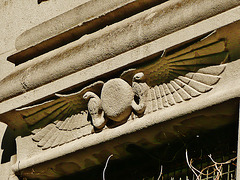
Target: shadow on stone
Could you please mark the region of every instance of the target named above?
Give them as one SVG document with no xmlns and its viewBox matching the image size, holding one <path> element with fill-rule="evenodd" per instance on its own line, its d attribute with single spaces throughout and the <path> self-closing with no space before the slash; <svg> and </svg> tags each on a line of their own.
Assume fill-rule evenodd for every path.
<svg viewBox="0 0 240 180">
<path fill-rule="evenodd" d="M 8 127 L 7 127 L 3 136 L 2 142 L 1 144 L 1 148 L 3 151 L 2 155 L 1 164 L 5 163 L 10 162 L 11 156 L 15 154 L 16 154 L 16 143 L 14 134 L 12 130 Z"/>
</svg>

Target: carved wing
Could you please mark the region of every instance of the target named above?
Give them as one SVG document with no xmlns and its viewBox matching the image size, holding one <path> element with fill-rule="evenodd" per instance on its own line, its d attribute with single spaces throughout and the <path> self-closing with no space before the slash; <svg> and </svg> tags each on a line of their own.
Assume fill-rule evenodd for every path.
<svg viewBox="0 0 240 180">
<path fill-rule="evenodd" d="M 103 81 L 99 81 L 91 85 L 86 87 L 80 91 L 76 93 L 67 95 L 63 95 L 55 94 L 58 98 L 55 100 L 49 101 L 42 104 L 32 106 L 19 109 L 16 110 L 22 117 L 31 131 L 38 128 L 41 128 L 52 122 L 58 121 L 62 121 L 71 116 L 79 113 L 83 113 L 83 111 L 87 110 L 87 103 L 83 98 L 84 93 L 88 91 L 91 91 L 99 95 L 103 85 Z M 59 125 L 63 122 L 60 122 L 55 124 L 58 129 L 61 130 L 65 130 L 60 127 L 63 127 L 65 123 L 64 122 L 62 126 Z M 70 121 L 71 117 L 70 119 L 67 119 Z M 66 123 L 68 122 L 67 120 Z"/>
<path fill-rule="evenodd" d="M 156 85 L 160 85 L 160 84 L 169 82 L 179 76 L 185 76 L 186 73 L 191 72 L 195 72 L 201 68 L 202 68 L 214 65 L 218 65 L 225 62 L 228 58 L 228 52 L 226 46 L 226 39 L 217 39 L 216 33 L 213 33 L 212 35 L 184 48 L 179 49 L 175 52 L 170 54 L 166 53 L 166 56 L 161 57 L 154 60 L 150 63 L 144 64 L 146 65 L 139 66 L 135 69 L 124 72 L 120 77 L 125 80 L 130 83 L 131 83 L 132 78 L 135 74 L 139 72 L 143 72 L 145 76 L 147 84 L 152 87 Z"/>
<path fill-rule="evenodd" d="M 37 145 L 43 149 L 53 148 L 57 146 L 62 145 L 69 142 L 87 135 L 91 134 L 93 128 L 89 121 L 87 119 L 88 114 L 87 111 L 82 111 L 82 112 L 67 118 L 63 121 L 61 121 L 57 120 L 52 123 L 48 124 L 47 126 L 42 129 L 33 131 L 34 133 L 32 139 L 37 142 Z"/>
<path fill-rule="evenodd" d="M 220 75 L 225 69 L 226 65 L 218 65 L 200 69 L 195 73 L 191 73 L 193 72 L 188 73 L 184 76 L 180 76 L 176 79 L 172 80 L 168 83 L 164 83 L 160 85 L 157 85 L 149 89 L 147 98 L 145 114 L 147 114 L 179 103 L 190 100 L 195 97 L 196 97 L 213 89 L 213 85 L 215 85 L 221 79 Z"/>
</svg>

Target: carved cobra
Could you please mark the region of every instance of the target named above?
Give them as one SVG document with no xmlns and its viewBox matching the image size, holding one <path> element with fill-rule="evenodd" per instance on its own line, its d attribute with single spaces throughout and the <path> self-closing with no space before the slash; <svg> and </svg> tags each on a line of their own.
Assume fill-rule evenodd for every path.
<svg viewBox="0 0 240 180">
<path fill-rule="evenodd" d="M 102 108 L 101 101 L 101 100 L 95 93 L 87 91 L 83 96 L 84 99 L 88 101 L 88 110 L 90 115 L 91 115 L 93 126 L 99 129 L 103 128 L 106 123 L 106 121 L 104 117 L 104 112 Z"/>
</svg>

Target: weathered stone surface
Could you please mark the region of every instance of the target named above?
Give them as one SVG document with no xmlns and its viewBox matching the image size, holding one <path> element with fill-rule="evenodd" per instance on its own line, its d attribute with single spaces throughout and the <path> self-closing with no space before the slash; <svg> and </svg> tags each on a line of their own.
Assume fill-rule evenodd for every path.
<svg viewBox="0 0 240 180">
<path fill-rule="evenodd" d="M 1 165 L 0 171 L 6 169 L 4 177 L 17 178 L 14 173 L 27 178 L 49 179 L 76 172 L 104 163 L 111 153 L 117 158 L 124 158 L 130 155 L 125 148 L 129 144 L 134 144 L 146 148 L 152 148 L 165 143 L 178 137 L 178 130 L 183 130 L 188 135 L 189 130 L 212 130 L 229 124 L 236 120 L 240 94 L 240 75 L 239 42 L 240 6 L 233 9 L 240 1 L 220 1 L 201 0 L 194 1 L 171 0 L 161 6 L 156 7 L 82 38 L 78 41 L 35 59 L 16 68 L 16 71 L 0 83 L 0 120 L 19 131 L 32 130 L 33 135 L 17 136 L 17 157 L 13 156 L 12 164 Z M 102 78 L 106 83 L 101 82 L 98 90 L 88 89 L 94 91 L 94 97 L 96 101 L 91 101 L 83 107 L 77 102 L 83 98 L 83 94 L 73 93 L 73 100 L 67 95 L 59 95 L 50 101 L 51 112 L 47 106 L 41 106 L 33 105 L 36 101 L 41 102 L 57 92 L 65 90 L 69 92 L 84 87 Z M 153 57 L 157 57 L 163 49 L 167 51 L 160 59 L 166 57 L 173 63 L 166 63 L 164 69 L 166 78 L 169 74 L 168 70 L 174 66 L 175 72 L 186 71 L 170 78 L 163 82 L 159 81 L 159 68 L 149 68 L 150 63 L 143 67 L 140 63 Z M 128 79 L 129 84 L 120 78 L 109 80 L 118 76 L 123 69 L 127 70 L 131 66 L 136 66 L 137 71 L 145 70 L 139 73 L 154 81 L 148 86 L 146 81 L 135 81 L 133 77 Z M 96 115 L 116 121 L 128 120 L 123 124 L 115 127 L 100 127 L 100 131 L 92 131 L 91 117 L 95 119 Z M 186 48 L 181 48 L 199 37 L 225 25 L 229 26 L 218 29 L 208 42 L 201 39 L 204 49 L 194 43 Z M 133 108 L 132 103 L 135 99 L 133 95 L 145 94 L 143 111 L 135 112 L 140 108 Z M 62 110 L 74 101 L 74 108 L 83 111 L 74 116 L 70 116 L 72 109 L 67 110 L 69 117 L 59 118 Z M 31 39 L 27 45 L 49 37 L 41 34 L 35 39 Z M 39 120 L 44 122 L 34 126 Z M 214 57 L 210 52 L 220 55 Z M 194 72 L 191 74 L 184 74 L 190 71 Z M 141 105 L 141 99 L 136 104 Z M 201 67 L 198 72 L 196 66 Z M 64 99 L 63 105 L 59 103 Z M 239 20 L 234 24 L 229 23 Z M 56 109 L 52 108 L 57 103 Z M 94 109 L 96 104 L 99 109 Z M 57 29 L 52 31 L 59 33 Z M 186 63 L 186 59 L 192 59 Z M 23 111 L 29 108 L 31 111 Z M 215 15 L 224 11 L 223 14 Z M 176 17 L 180 14 L 185 15 Z M 170 136 L 166 137 L 165 133 Z"/>
<path fill-rule="evenodd" d="M 144 58 L 160 51 L 198 36 L 235 21 L 239 18 L 239 7 L 236 8 L 217 16 L 201 22 L 187 28 L 171 34 L 152 42 L 134 49 L 91 67 L 87 68 L 58 80 L 52 82 L 48 84 L 44 83 L 48 82 L 52 77 L 52 75 L 48 76 L 50 70 L 43 67 L 38 69 L 35 65 L 26 72 L 27 66 L 32 66 L 32 63 L 36 63 L 36 61 L 28 62 L 16 68 L 17 73 L 14 73 L 3 81 L 1 81 L 1 86 L 0 91 L 2 100 L 23 93 L 25 93 L 19 96 L 0 103 L 0 113 L 5 112 L 17 108 L 48 96 L 65 89 L 82 83 L 98 77 L 106 73 L 108 73 L 143 59 Z M 239 51 L 233 49 L 234 47 L 238 47 L 235 41 L 231 41 L 232 36 L 235 40 L 238 36 L 239 32 L 232 32 L 228 38 L 229 40 L 228 47 L 234 51 L 230 51 L 230 57 L 234 59 L 237 58 Z M 221 33 L 216 37 L 221 37 L 222 32 L 224 35 L 228 34 L 228 27 L 224 27 L 219 32 Z M 84 56 L 88 61 L 89 53 L 82 53 L 77 56 Z M 233 31 L 235 26 L 237 23 L 229 26 Z M 31 91 L 28 90 L 43 84 L 45 84 Z M 52 70 L 56 69 L 55 72 L 60 73 L 55 66 Z M 30 69 L 35 73 L 33 74 L 29 74 Z M 40 73 L 40 69 L 47 71 Z M 23 89 L 23 84 L 28 84 L 26 85 Z M 44 79 L 42 75 L 47 76 Z M 50 63 L 49 68 L 51 69 Z"/>
<path fill-rule="evenodd" d="M 217 83 L 220 79 L 220 77 L 213 76 L 202 74 L 204 73 L 198 73 L 192 74 L 194 73 L 189 73 L 185 76 L 188 77 L 197 81 L 204 83 L 208 85 L 212 85 Z"/>
<path fill-rule="evenodd" d="M 0 24 L 1 29 L 0 30 L 0 54 L 9 52 L 16 51 L 15 46 L 15 41 L 17 37 L 25 31 L 46 21 L 78 6 L 89 1 L 90 0 L 69 0 L 67 3 L 65 0 L 51 1 L 52 0 L 39 4 L 41 5 L 37 4 L 37 0 L 25 0 L 19 1 L 5 0 L 0 1 L 0 15 L 1 19 Z M 7 55 L 4 59 L 6 60 Z M 58 23 L 61 25 L 61 22 Z"/>
<path fill-rule="evenodd" d="M 232 1 L 229 3 L 225 1 L 218 2 L 220 6 L 218 6 L 211 1 L 206 0 L 206 1 L 193 2 L 199 5 L 195 7 L 190 5 L 174 6 L 179 1 L 169 1 L 162 5 L 153 8 L 120 22 L 107 27 L 104 29 L 84 37 L 75 42 L 39 57 L 34 59 L 33 61 L 25 64 L 19 68 L 4 80 L 1 83 L 2 87 L 0 88 L 1 100 L 14 96 L 15 96 L 63 77 L 108 59 L 153 40 L 159 38 L 211 16 L 221 12 L 224 9 L 228 7 L 235 7 L 240 1 Z M 156 14 L 153 17 L 149 19 L 147 17 L 154 13 Z M 178 15 L 180 14 L 185 14 L 184 17 Z M 213 5 L 219 8 L 212 8 Z M 194 15 L 190 13 L 190 12 L 197 13 Z M 229 22 L 229 17 L 225 20 Z M 10 87 L 11 91 L 5 87 Z M 135 55 L 138 59 L 139 54 Z M 199 6 L 204 6 L 204 8 L 200 8 Z M 165 20 L 167 19 L 171 19 L 171 21 Z M 237 16 L 233 16 L 234 19 Z"/>
<path fill-rule="evenodd" d="M 16 51 L 15 46 L 15 41 L 18 36 L 25 31 L 37 25 L 69 10 L 79 5 L 88 1 L 89 0 L 69 0 L 67 3 L 65 0 L 51 1 L 46 2 L 41 4 L 42 5 L 37 4 L 37 0 L 25 0 L 19 1 L 5 0 L 0 1 L 0 18 L 1 16 L 0 27 L 1 27 L 0 32 L 0 80 L 8 75 L 15 70 L 15 65 L 7 60 L 7 57 L 11 55 Z"/>
<path fill-rule="evenodd" d="M 18 51 L 36 45 L 36 44 L 51 38 L 72 28 L 76 26 L 80 26 L 87 22 L 105 15 L 110 12 L 130 3 L 135 2 L 135 0 L 114 0 L 110 1 L 104 0 L 90 0 L 66 12 L 40 24 L 24 32 L 19 36 L 17 37 L 15 45 Z"/>
<path fill-rule="evenodd" d="M 134 95 L 131 87 L 128 83 L 123 80 L 119 78 L 114 79 L 110 80 L 104 84 L 101 95 L 102 105 L 104 111 L 106 115 L 106 116 L 115 121 L 121 121 L 125 119 L 129 116 L 132 111 L 132 107 L 131 105 L 134 98 Z"/>
</svg>

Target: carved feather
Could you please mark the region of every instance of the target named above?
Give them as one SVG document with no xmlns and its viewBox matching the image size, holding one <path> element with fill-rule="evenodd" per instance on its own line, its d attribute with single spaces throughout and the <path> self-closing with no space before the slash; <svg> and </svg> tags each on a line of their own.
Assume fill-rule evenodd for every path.
<svg viewBox="0 0 240 180">
<path fill-rule="evenodd" d="M 180 76 L 166 84 L 166 83 L 161 84 L 156 86 L 149 89 L 145 114 L 148 114 L 161 109 L 169 107 L 182 102 L 190 100 L 195 97 L 199 96 L 204 93 L 206 93 L 212 90 L 215 84 L 219 82 L 221 73 L 225 70 L 226 65 L 220 65 L 204 68 L 199 70 L 195 73 L 188 73 L 184 76 Z"/>
<path fill-rule="evenodd" d="M 32 130 L 43 127 L 50 123 L 58 120 L 58 124 L 55 125 L 61 130 L 67 130 L 72 128 L 72 124 L 70 121 L 75 121 L 70 118 L 69 121 L 64 122 L 59 122 L 64 120 L 69 117 L 70 117 L 75 114 L 81 113 L 83 111 L 87 110 L 87 103 L 88 102 L 83 99 L 83 94 L 87 92 L 87 91 L 91 91 L 99 95 L 102 87 L 103 85 L 103 81 L 99 81 L 91 85 L 86 87 L 80 91 L 76 93 L 67 95 L 63 95 L 55 94 L 58 98 L 55 100 L 49 101 L 45 103 L 24 108 L 15 110 L 22 116 L 26 123 L 29 129 Z"/>
<path fill-rule="evenodd" d="M 211 36 L 197 42 L 183 49 L 178 51 L 171 54 L 166 53 L 164 57 L 157 58 L 151 62 L 147 62 L 146 64 L 136 67 L 136 69 L 132 69 L 125 72 L 121 75 L 121 78 L 131 83 L 132 77 L 137 73 L 141 72 L 145 74 L 147 84 L 152 87 L 165 83 L 167 83 L 176 78 L 180 76 L 184 76 L 190 72 L 195 72 L 200 69 L 206 67 L 220 64 L 224 62 L 228 59 L 228 55 L 229 53 L 226 47 L 226 40 L 222 39 L 212 38 L 217 34 L 212 34 Z M 198 75 L 196 73 L 195 77 L 196 79 Z"/>
<path fill-rule="evenodd" d="M 32 138 L 37 144 L 40 147 L 44 150 L 45 149 L 52 148 L 70 142 L 74 140 L 90 134 L 92 133 L 92 126 L 88 120 L 87 115 L 88 117 L 88 113 L 87 111 L 83 111 L 83 112 L 72 116 L 65 119 L 67 120 L 63 121 L 58 120 L 54 122 L 49 124 L 33 135 Z"/>
</svg>

